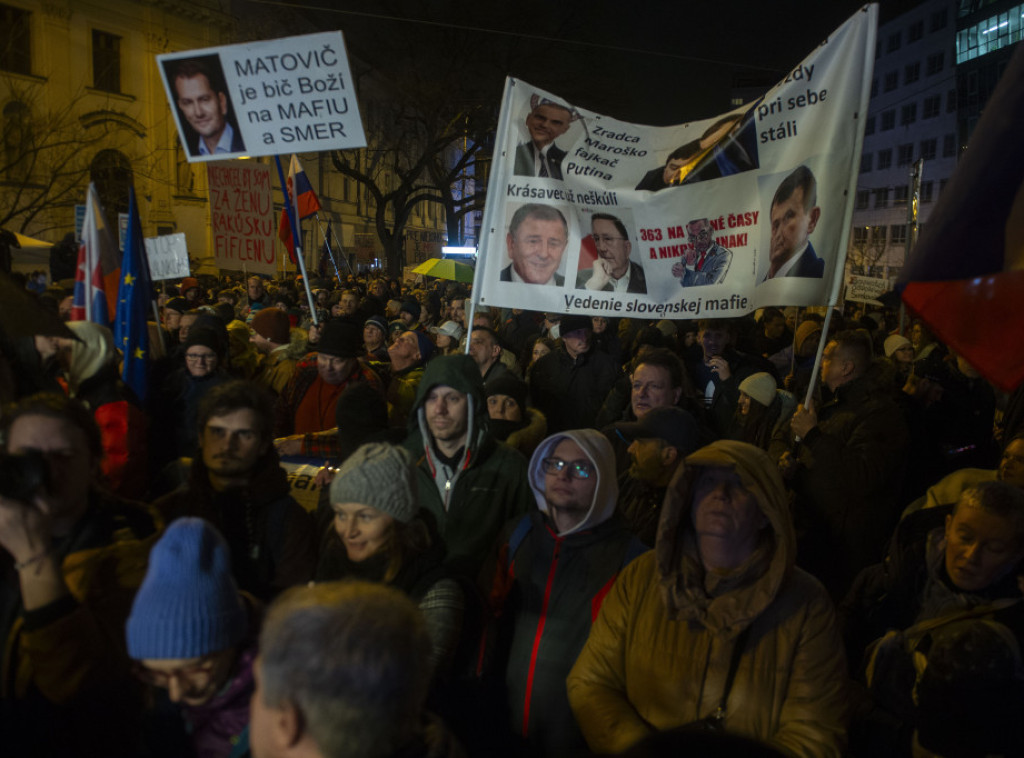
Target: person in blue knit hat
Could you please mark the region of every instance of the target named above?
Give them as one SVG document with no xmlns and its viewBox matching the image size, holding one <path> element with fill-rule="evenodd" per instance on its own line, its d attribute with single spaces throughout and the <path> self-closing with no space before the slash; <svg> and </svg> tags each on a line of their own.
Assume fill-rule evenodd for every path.
<svg viewBox="0 0 1024 758">
<path fill-rule="evenodd" d="M 172 523 L 151 551 L 148 572 L 135 598 L 126 626 L 127 650 L 142 681 L 165 690 L 171 702 L 179 704 L 194 752 L 200 758 L 223 758 L 246 755 L 248 747 L 249 700 L 253 691 L 252 664 L 256 654 L 256 601 L 239 591 L 232 576 L 229 546 L 213 525 L 200 518 L 182 518 Z"/>
</svg>

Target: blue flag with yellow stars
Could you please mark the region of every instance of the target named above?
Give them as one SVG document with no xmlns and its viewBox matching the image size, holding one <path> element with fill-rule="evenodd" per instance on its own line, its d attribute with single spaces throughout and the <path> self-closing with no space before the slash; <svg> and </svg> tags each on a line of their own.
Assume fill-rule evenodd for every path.
<svg viewBox="0 0 1024 758">
<path fill-rule="evenodd" d="M 134 391 L 140 402 L 145 402 L 148 390 L 149 340 L 147 317 L 152 297 L 152 290 L 135 192 L 133 186 L 130 191 L 127 235 L 123 255 L 114 330 L 115 343 L 121 350 L 124 358 L 122 377 L 126 384 Z"/>
</svg>

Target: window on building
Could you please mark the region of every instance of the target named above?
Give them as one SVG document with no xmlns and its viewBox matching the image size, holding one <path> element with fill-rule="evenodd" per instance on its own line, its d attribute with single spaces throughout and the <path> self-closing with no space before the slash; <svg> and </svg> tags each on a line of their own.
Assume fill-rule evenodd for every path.
<svg viewBox="0 0 1024 758">
<path fill-rule="evenodd" d="M 120 37 L 97 30 L 92 31 L 93 50 L 93 86 L 98 89 L 110 92 L 120 92 Z"/>
<path fill-rule="evenodd" d="M 886 48 L 886 53 L 891 53 L 900 49 L 902 42 L 900 31 L 892 34 L 888 38 Z"/>
<path fill-rule="evenodd" d="M 25 181 L 32 152 L 32 133 L 29 108 L 25 103 L 18 101 L 10 101 L 3 107 L 3 138 L 5 179 L 9 181 Z"/>
<path fill-rule="evenodd" d="M 939 189 L 938 193 L 940 197 L 943 193 L 947 185 L 948 179 L 942 179 L 939 183 Z"/>
<path fill-rule="evenodd" d="M 869 208 L 870 194 L 870 190 L 858 190 L 856 196 L 856 208 L 859 210 L 863 210 Z"/>
<path fill-rule="evenodd" d="M 895 90 L 898 86 L 898 71 L 890 71 L 885 76 L 884 91 L 889 92 Z"/>
<path fill-rule="evenodd" d="M 865 135 L 871 135 L 875 133 L 876 120 L 873 115 L 866 120 L 865 125 Z"/>
<path fill-rule="evenodd" d="M 874 190 L 873 189 L 874 199 L 874 208 L 884 208 L 888 207 L 889 192 L 889 188 L 879 188 Z"/>
<path fill-rule="evenodd" d="M 5 71 L 23 74 L 31 74 L 31 54 L 30 11 L 5 5 L 0 5 L 0 69 Z"/>
<path fill-rule="evenodd" d="M 920 158 L 926 161 L 934 160 L 937 155 L 937 138 L 929 138 L 931 139 L 922 140 L 920 144 Z"/>
<path fill-rule="evenodd" d="M 885 226 L 873 226 L 871 229 L 871 242 L 884 245 L 887 238 Z"/>
<path fill-rule="evenodd" d="M 907 206 L 909 190 L 905 184 L 894 188 L 893 203 L 894 207 L 903 206 Z"/>
<path fill-rule="evenodd" d="M 878 81 L 877 77 L 872 79 L 871 90 L 870 97 L 875 98 L 878 93 Z"/>
<path fill-rule="evenodd" d="M 954 89 L 950 89 L 947 94 L 947 104 L 946 109 L 947 113 L 951 113 L 957 111 L 957 91 Z"/>
<path fill-rule="evenodd" d="M 920 77 L 920 62 L 916 62 L 911 64 L 906 65 L 904 69 L 904 84 L 911 84 L 918 81 Z"/>
<path fill-rule="evenodd" d="M 920 201 L 923 203 L 929 203 L 933 201 L 933 196 L 934 184 L 932 180 L 922 182 L 920 192 Z"/>
<path fill-rule="evenodd" d="M 900 167 L 910 165 L 913 161 L 913 144 L 903 144 L 898 147 L 897 160 L 897 166 Z"/>
<path fill-rule="evenodd" d="M 864 173 L 872 171 L 872 162 L 873 156 L 869 153 L 862 155 L 860 166 L 860 172 Z"/>
<path fill-rule="evenodd" d="M 885 170 L 891 168 L 892 164 L 892 148 L 886 148 L 878 152 L 878 160 L 877 164 L 878 170 Z"/>
<path fill-rule="evenodd" d="M 855 246 L 862 247 L 867 245 L 869 238 L 869 227 L 854 227 L 853 232 L 853 241 Z"/>
<path fill-rule="evenodd" d="M 919 40 L 923 37 L 924 29 L 924 20 L 920 20 L 911 24 L 908 29 L 908 44 Z"/>
<path fill-rule="evenodd" d="M 905 244 L 907 240 L 907 224 L 897 224 L 895 225 L 890 225 L 889 230 L 890 231 L 889 240 L 890 244 L 895 245 Z"/>
<path fill-rule="evenodd" d="M 933 12 L 930 21 L 930 31 L 933 32 L 946 28 L 948 15 L 948 9 L 944 8 L 943 9 Z"/>
<path fill-rule="evenodd" d="M 926 72 L 928 76 L 934 75 L 941 72 L 944 67 L 944 52 L 942 51 L 929 55 L 927 59 Z"/>
<path fill-rule="evenodd" d="M 911 103 L 906 105 L 902 106 L 900 116 L 900 124 L 903 126 L 909 125 L 917 121 L 917 103 Z"/>
<path fill-rule="evenodd" d="M 922 119 L 928 119 L 938 117 L 941 112 L 942 99 L 941 95 L 933 95 L 925 98 L 922 104 Z"/>
<path fill-rule="evenodd" d="M 956 138 L 955 134 L 946 134 L 943 139 L 943 158 L 955 157 L 957 152 L 956 143 Z"/>
<path fill-rule="evenodd" d="M 895 110 L 891 109 L 882 113 L 881 120 L 881 130 L 883 131 L 892 130 L 895 126 Z"/>
</svg>

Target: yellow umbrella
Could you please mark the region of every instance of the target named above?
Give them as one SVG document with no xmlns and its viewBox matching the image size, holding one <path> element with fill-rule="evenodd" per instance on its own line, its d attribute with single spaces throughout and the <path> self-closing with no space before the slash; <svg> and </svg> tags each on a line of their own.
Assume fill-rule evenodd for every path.
<svg viewBox="0 0 1024 758">
<path fill-rule="evenodd" d="M 474 278 L 474 269 L 469 265 L 450 259 L 431 258 L 414 268 L 413 273 L 459 282 L 472 283 Z"/>
<path fill-rule="evenodd" d="M 15 232 L 15 236 L 17 240 L 19 247 L 23 249 L 44 248 L 48 248 L 52 247 L 54 243 L 44 241 L 29 237 Z"/>
</svg>

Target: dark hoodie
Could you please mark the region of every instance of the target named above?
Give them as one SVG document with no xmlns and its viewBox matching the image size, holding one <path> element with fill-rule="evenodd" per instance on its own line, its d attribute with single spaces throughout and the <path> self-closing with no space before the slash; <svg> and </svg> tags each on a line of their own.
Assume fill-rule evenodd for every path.
<svg viewBox="0 0 1024 758">
<path fill-rule="evenodd" d="M 527 481 L 527 467 L 525 458 L 507 445 L 495 440 L 489 432 L 483 383 L 477 365 L 468 355 L 439 356 L 427 364 L 409 420 L 409 435 L 404 443 L 417 461 L 417 483 L 420 505 L 433 513 L 448 550 L 446 565 L 475 579 L 502 526 L 511 519 L 526 512 L 532 498 Z M 424 406 L 430 390 L 439 385 L 448 386 L 467 395 L 469 403 L 466 444 L 452 461 L 447 461 L 439 454 L 427 425 Z"/>
</svg>

